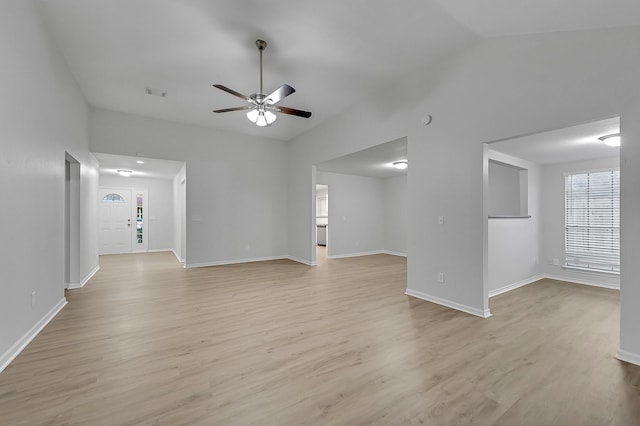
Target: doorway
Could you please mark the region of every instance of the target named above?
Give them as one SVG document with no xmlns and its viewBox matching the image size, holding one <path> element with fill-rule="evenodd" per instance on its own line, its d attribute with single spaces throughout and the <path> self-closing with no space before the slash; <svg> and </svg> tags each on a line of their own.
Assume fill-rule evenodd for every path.
<svg viewBox="0 0 640 426">
<path fill-rule="evenodd" d="M 328 185 L 318 184 L 316 186 L 316 259 L 319 261 L 327 258 L 328 244 L 329 209 L 329 199 L 328 197 L 329 189 Z"/>
<path fill-rule="evenodd" d="M 312 166 L 313 200 L 315 205 L 311 210 L 316 216 L 308 218 L 312 221 L 315 235 L 313 239 L 313 254 L 317 257 L 320 247 L 317 232 L 319 225 L 327 225 L 327 255 L 328 259 L 379 254 L 406 256 L 407 204 L 408 159 L 407 154 L 407 137 L 392 141 L 326 161 Z M 329 192 L 331 192 L 331 206 L 329 209 Z"/>
<path fill-rule="evenodd" d="M 65 288 L 69 288 L 72 284 L 79 283 L 80 279 L 80 267 L 79 265 L 80 253 L 80 163 L 73 157 L 65 152 L 65 195 L 64 228 L 64 276 Z"/>
<path fill-rule="evenodd" d="M 567 208 L 567 177 L 619 170 L 619 149 L 604 142 L 606 136 L 620 134 L 619 116 L 555 130 L 488 143 L 484 152 L 486 218 L 484 267 L 485 277 L 485 308 L 488 308 L 489 298 L 545 278 L 610 288 L 619 288 L 619 275 L 612 271 L 601 272 L 590 265 L 576 267 L 572 263 L 574 241 L 586 243 L 580 249 L 582 259 L 588 259 L 591 251 L 606 250 L 601 248 L 598 233 L 589 231 L 590 225 L 599 232 L 605 228 L 613 234 L 619 233 L 619 219 L 615 219 L 618 208 L 614 203 L 615 194 L 619 194 L 613 179 L 608 187 L 612 193 L 596 192 L 597 202 L 592 204 L 589 199 L 580 201 L 579 215 L 578 238 L 573 236 L 573 210 Z M 613 242 L 607 250 L 619 256 L 619 242 Z M 611 218 L 611 225 L 605 225 L 603 218 Z M 603 223 L 591 224 L 600 218 Z"/>
</svg>

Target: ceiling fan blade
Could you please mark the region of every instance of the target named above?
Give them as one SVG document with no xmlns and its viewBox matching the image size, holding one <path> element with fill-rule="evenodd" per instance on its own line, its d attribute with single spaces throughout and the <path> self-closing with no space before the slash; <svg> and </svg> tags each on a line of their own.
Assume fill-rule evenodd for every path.
<svg viewBox="0 0 640 426">
<path fill-rule="evenodd" d="M 307 118 L 309 118 L 312 114 L 311 112 L 295 109 L 283 106 L 275 106 L 274 108 L 275 110 L 283 113 L 297 116 Z"/>
<path fill-rule="evenodd" d="M 247 101 L 251 102 L 253 100 L 247 96 L 233 90 L 222 85 L 216 84 L 212 86 L 215 87 L 228 93 L 235 96 Z"/>
<path fill-rule="evenodd" d="M 235 111 L 245 110 L 255 108 L 252 106 L 249 105 L 245 106 L 228 108 L 216 110 L 212 111 L 216 113 L 221 113 Z"/>
<path fill-rule="evenodd" d="M 294 88 L 286 84 L 285 83 L 266 97 L 265 99 L 269 101 L 272 105 L 277 103 L 286 97 L 295 92 Z"/>
</svg>

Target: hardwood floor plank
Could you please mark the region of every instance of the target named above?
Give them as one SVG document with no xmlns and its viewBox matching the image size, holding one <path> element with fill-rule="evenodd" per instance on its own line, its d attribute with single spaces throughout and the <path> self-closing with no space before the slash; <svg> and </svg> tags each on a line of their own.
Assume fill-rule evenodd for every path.
<svg viewBox="0 0 640 426">
<path fill-rule="evenodd" d="M 0 425 L 386 425 L 403 424 L 544 425 L 549 424 L 640 425 L 640 368 L 614 359 L 619 333 L 619 293 L 614 291 L 546 279 L 490 299 L 493 317 L 486 320 L 403 295 L 406 285 L 406 258 L 382 255 L 343 259 L 318 258 L 317 268 L 283 260 L 191 269 L 183 269 L 171 253 L 101 256 L 101 269 L 84 288 L 66 292 L 69 303 L 0 376 Z"/>
</svg>

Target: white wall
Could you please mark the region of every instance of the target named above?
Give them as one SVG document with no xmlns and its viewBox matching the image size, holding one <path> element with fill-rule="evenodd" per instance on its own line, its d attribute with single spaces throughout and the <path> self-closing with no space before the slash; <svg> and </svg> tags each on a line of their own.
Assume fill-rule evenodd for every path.
<svg viewBox="0 0 640 426">
<path fill-rule="evenodd" d="M 173 224 L 173 230 L 172 249 L 178 260 L 184 263 L 185 261 L 186 247 L 186 165 L 183 166 L 172 181 L 173 189 L 173 215 L 174 219 Z"/>
<path fill-rule="evenodd" d="M 125 155 L 143 154 L 152 158 L 186 161 L 186 266 L 196 266 L 285 257 L 287 256 L 287 222 L 288 218 L 287 175 L 287 157 L 286 144 L 280 141 L 228 133 L 207 128 L 147 118 L 128 114 L 90 108 L 90 141 L 92 151 Z"/>
<path fill-rule="evenodd" d="M 84 98 L 41 20 L 34 2 L 25 0 L 7 0 L 0 3 L 0 67 L 2 74 L 0 81 L 0 118 L 0 191 L 3 207 L 0 213 L 0 234 L 3 242 L 0 246 L 0 371 L 64 303 L 64 270 L 65 151 L 80 163 L 80 224 L 79 277 L 84 280 L 94 272 L 98 264 L 97 249 L 96 198 L 97 190 L 97 163 L 88 151 L 87 108 Z M 35 305 L 31 306 L 31 293 L 36 292 Z"/>
<path fill-rule="evenodd" d="M 173 246 L 174 228 L 174 209 L 173 180 L 161 179 L 153 179 L 134 177 L 127 177 L 112 175 L 100 175 L 99 180 L 99 186 L 104 187 L 108 187 L 138 189 L 148 189 L 147 207 L 148 211 L 144 214 L 144 223 L 146 227 L 148 246 L 149 251 L 171 250 Z"/>
<path fill-rule="evenodd" d="M 384 212 L 384 250 L 391 254 L 402 255 L 406 255 L 407 223 L 408 213 L 407 208 L 408 204 L 407 191 L 407 176 L 402 176 L 382 179 L 384 191 L 384 198 L 383 202 Z"/>
<path fill-rule="evenodd" d="M 382 180 L 375 178 L 324 172 L 317 172 L 316 180 L 318 184 L 329 185 L 328 257 L 341 257 L 362 254 L 382 252 L 384 248 L 384 190 Z"/>
<path fill-rule="evenodd" d="M 506 215 L 515 216 L 520 216 L 520 192 L 521 188 L 520 181 L 520 169 L 499 162 L 489 161 L 489 186 L 488 190 L 489 202 L 489 216 L 502 216 Z"/>
<path fill-rule="evenodd" d="M 621 183 L 621 264 L 620 287 L 621 298 L 620 349 L 617 356 L 621 359 L 640 365 L 640 333 L 637 332 L 640 322 L 640 263 L 637 256 L 640 251 L 640 222 L 638 218 L 640 214 L 640 156 L 640 102 L 631 102 L 625 107 L 621 122 L 622 144 L 620 148 Z M 640 97 L 638 86 L 633 87 L 629 84 L 629 89 L 634 96 L 634 100 Z"/>
<path fill-rule="evenodd" d="M 488 218 L 488 290 L 491 295 L 499 293 L 518 285 L 540 278 L 541 270 L 540 264 L 541 204 L 540 196 L 541 190 L 541 174 L 539 165 L 516 157 L 489 150 L 488 158 L 523 169 L 527 169 L 528 175 L 526 191 L 528 199 L 529 213 L 529 218 Z M 518 216 L 520 205 L 520 172 L 514 168 L 510 168 L 514 173 L 506 175 L 516 181 L 511 194 L 512 198 L 511 207 L 516 209 L 513 213 Z M 490 185 L 497 180 L 489 179 L 489 195 L 490 202 L 497 198 L 490 196 L 496 190 Z M 504 189 L 503 185 L 498 189 Z"/>
<path fill-rule="evenodd" d="M 564 174 L 568 172 L 582 172 L 605 169 L 619 169 L 619 157 L 613 157 L 598 160 L 584 161 L 547 165 L 542 168 L 542 174 L 543 200 L 542 204 L 543 226 L 542 232 L 543 250 L 541 258 L 542 269 L 545 274 L 570 281 L 579 282 L 584 282 L 613 287 L 619 287 L 620 280 L 618 276 L 580 272 L 563 269 L 565 242 L 565 209 Z M 553 265 L 553 259 L 559 259 L 559 265 Z"/>
<path fill-rule="evenodd" d="M 488 225 L 483 201 L 484 143 L 564 127 L 620 114 L 622 122 L 639 122 L 636 105 L 640 105 L 637 82 L 640 60 L 633 47 L 640 43 L 640 28 L 622 28 L 488 39 L 456 57 L 442 60 L 429 71 L 429 77 L 436 80 L 425 86 L 423 72 L 405 76 L 402 85 L 358 102 L 358 107 L 340 115 L 290 142 L 289 186 L 290 202 L 289 250 L 292 256 L 313 260 L 312 233 L 313 165 L 401 137 L 407 137 L 411 171 L 408 177 L 408 293 L 481 316 L 488 315 L 488 289 L 484 284 L 486 254 L 488 250 Z M 629 165 L 639 169 L 640 151 L 629 150 Z M 628 194 L 629 206 L 640 208 L 640 194 Z M 636 351 L 640 354 L 640 336 L 628 336 Z M 640 227 L 636 233 L 627 238 L 638 242 L 635 252 L 640 252 Z M 434 117 L 429 127 L 421 123 L 426 113 Z M 438 272 L 444 272 L 447 278 L 445 284 L 437 283 Z M 640 322 L 640 307 L 628 316 Z M 624 123 L 621 136 L 629 144 L 637 142 L 626 136 Z M 439 215 L 445 216 L 445 225 L 438 225 Z M 628 275 L 631 286 L 638 286 L 632 275 Z M 623 335 L 631 332 L 623 325 Z M 626 226 L 625 233 L 637 228 Z M 373 101 L 382 97 L 385 103 Z M 626 172 L 622 165 L 622 180 Z M 466 265 L 460 268 L 461 258 Z"/>
</svg>

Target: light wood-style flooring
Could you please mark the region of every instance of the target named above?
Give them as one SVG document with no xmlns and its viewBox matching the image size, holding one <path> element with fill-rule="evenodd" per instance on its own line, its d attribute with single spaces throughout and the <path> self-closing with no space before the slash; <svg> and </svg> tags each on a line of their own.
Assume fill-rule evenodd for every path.
<svg viewBox="0 0 640 426">
<path fill-rule="evenodd" d="M 327 260 L 320 254 L 317 268 L 284 260 L 184 270 L 171 253 L 101 256 L 101 269 L 83 289 L 67 291 L 68 305 L 0 376 L 0 425 L 395 425 L 408 424 L 453 425 L 640 425 L 640 368 L 614 359 L 619 337 L 619 295 L 617 291 L 544 280 L 490 299 L 493 317 L 486 320 L 403 295 L 406 285 L 406 259 L 387 255 Z"/>
</svg>

